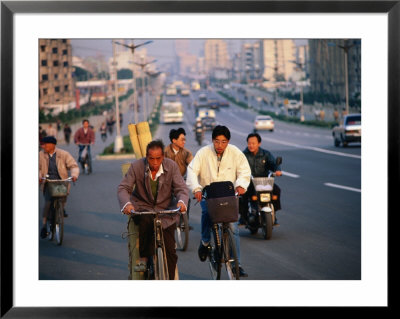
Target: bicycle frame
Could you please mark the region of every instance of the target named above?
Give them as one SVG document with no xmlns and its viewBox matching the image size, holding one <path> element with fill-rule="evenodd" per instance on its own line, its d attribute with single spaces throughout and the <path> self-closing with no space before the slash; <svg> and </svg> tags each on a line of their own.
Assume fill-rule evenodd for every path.
<svg viewBox="0 0 400 319">
<path fill-rule="evenodd" d="M 165 249 L 163 233 L 162 224 L 160 216 L 164 214 L 175 214 L 180 213 L 180 207 L 172 210 L 156 211 L 139 212 L 131 211 L 131 216 L 138 215 L 154 215 L 153 225 L 154 233 L 154 238 L 155 250 L 153 258 L 155 271 L 154 272 L 155 276 L 155 280 L 163 280 L 168 279 L 168 271 L 167 258 Z M 147 263 L 147 270 L 149 274 L 149 263 Z"/>
<path fill-rule="evenodd" d="M 59 192 L 61 192 L 56 196 L 51 196 L 51 205 L 50 212 L 51 226 L 49 231 L 51 234 L 51 240 L 53 240 L 55 235 L 58 246 L 61 245 L 63 240 L 63 230 L 64 218 L 63 205 L 62 200 L 67 197 L 66 190 L 62 188 Z M 45 182 L 50 183 L 64 183 L 72 181 L 72 176 L 66 179 L 58 180 L 52 180 L 47 178 L 42 178 Z M 65 192 L 64 196 L 62 192 Z"/>
</svg>

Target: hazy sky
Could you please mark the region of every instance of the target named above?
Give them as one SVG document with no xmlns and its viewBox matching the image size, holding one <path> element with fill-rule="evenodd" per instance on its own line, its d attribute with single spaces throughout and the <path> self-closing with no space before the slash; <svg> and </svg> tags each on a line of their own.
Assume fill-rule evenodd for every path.
<svg viewBox="0 0 400 319">
<path fill-rule="evenodd" d="M 108 58 L 112 56 L 112 44 L 111 39 L 71 39 L 72 49 L 72 54 L 83 58 L 89 56 L 96 56 L 97 54 L 101 54 Z M 162 63 L 171 62 L 175 54 L 174 45 L 174 39 L 150 39 L 154 41 L 146 46 L 149 55 L 155 58 Z M 190 39 L 190 53 L 198 55 L 202 55 L 202 52 L 204 44 L 204 39 Z M 231 39 L 228 43 L 228 48 L 233 52 L 238 52 L 242 43 L 256 42 L 256 39 Z M 134 42 L 135 45 L 142 43 L 149 39 L 135 39 Z M 303 40 L 296 40 L 297 43 Z"/>
</svg>

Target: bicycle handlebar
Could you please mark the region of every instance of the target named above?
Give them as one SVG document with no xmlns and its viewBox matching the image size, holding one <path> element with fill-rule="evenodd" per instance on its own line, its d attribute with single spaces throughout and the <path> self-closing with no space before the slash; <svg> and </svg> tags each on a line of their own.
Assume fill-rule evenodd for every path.
<svg viewBox="0 0 400 319">
<path fill-rule="evenodd" d="M 155 211 L 151 211 L 137 212 L 133 210 L 130 211 L 130 214 L 133 215 L 153 215 L 166 214 L 170 214 L 181 213 L 180 210 L 179 206 L 178 208 L 170 210 Z"/>
<path fill-rule="evenodd" d="M 48 182 L 69 182 L 73 181 L 72 178 L 73 177 L 69 177 L 66 179 L 49 179 L 46 177 L 42 177 L 41 179 Z"/>
</svg>

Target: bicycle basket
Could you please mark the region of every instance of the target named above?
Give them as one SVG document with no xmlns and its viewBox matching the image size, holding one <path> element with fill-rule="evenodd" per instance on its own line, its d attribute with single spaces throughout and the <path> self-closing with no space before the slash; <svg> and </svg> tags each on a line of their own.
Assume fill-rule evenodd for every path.
<svg viewBox="0 0 400 319">
<path fill-rule="evenodd" d="M 274 178 L 272 177 L 253 177 L 252 180 L 252 182 L 256 191 L 272 191 L 274 184 Z"/>
<path fill-rule="evenodd" d="M 226 197 L 211 198 L 207 199 L 208 212 L 212 222 L 215 223 L 219 223 L 226 222 L 224 223 L 236 222 L 239 217 L 239 202 L 237 196 L 230 196 Z"/>
<path fill-rule="evenodd" d="M 68 192 L 68 182 L 62 181 L 56 181 L 52 182 L 48 182 L 47 185 L 49 193 L 51 197 L 62 197 L 67 196 Z"/>
</svg>

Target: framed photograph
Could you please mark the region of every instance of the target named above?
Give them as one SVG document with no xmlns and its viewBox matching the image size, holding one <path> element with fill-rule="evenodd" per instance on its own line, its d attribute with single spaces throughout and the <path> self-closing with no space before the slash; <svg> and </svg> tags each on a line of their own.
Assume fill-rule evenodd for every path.
<svg viewBox="0 0 400 319">
<path fill-rule="evenodd" d="M 398 206 L 394 198 L 399 175 L 399 91 L 400 5 L 398 1 L 277 1 L 1 1 L 1 8 L 1 240 L 1 317 L 12 318 L 32 317 L 53 318 L 57 316 L 86 318 L 185 317 L 196 307 L 215 307 L 212 311 L 223 315 L 228 308 L 235 312 L 243 307 L 280 307 L 289 309 L 331 307 L 378 307 L 383 310 L 390 309 L 389 288 L 389 212 L 398 212 Z M 361 39 L 362 88 L 363 144 L 361 150 L 361 190 L 361 215 L 360 238 L 361 278 L 345 278 L 341 280 L 326 280 L 325 276 L 292 280 L 242 280 L 236 281 L 184 280 L 151 284 L 128 280 L 94 280 L 64 280 L 50 277 L 39 279 L 39 247 L 38 224 L 39 208 L 37 175 L 38 159 L 38 140 L 39 62 L 39 39 L 141 39 L 145 40 L 166 39 Z M 87 264 L 96 260 L 105 268 L 115 260 L 99 261 L 94 252 L 86 252 Z M 327 203 L 341 210 L 341 202 L 339 197 L 330 199 Z M 296 268 L 300 265 L 288 264 L 282 258 L 281 267 Z M 116 193 L 100 195 L 116 202 Z M 295 254 L 305 253 L 305 249 L 298 249 Z M 63 256 L 59 254 L 53 257 L 63 261 Z M 196 250 L 192 256 L 199 263 Z M 69 253 L 72 257 L 77 252 L 70 249 Z M 81 229 L 69 229 L 79 234 Z M 295 246 L 297 238 L 291 237 Z M 93 237 L 99 236 L 93 229 Z"/>
</svg>

